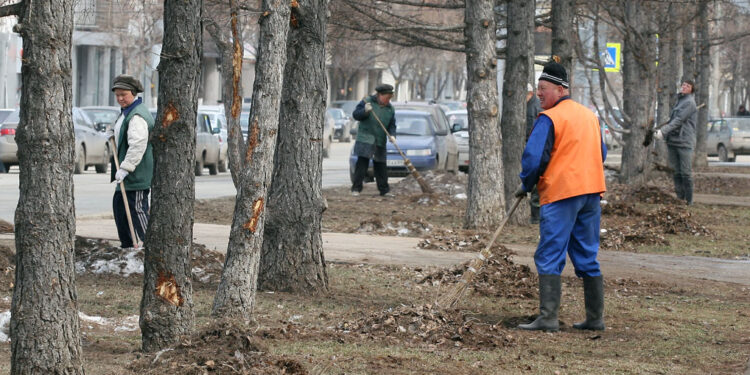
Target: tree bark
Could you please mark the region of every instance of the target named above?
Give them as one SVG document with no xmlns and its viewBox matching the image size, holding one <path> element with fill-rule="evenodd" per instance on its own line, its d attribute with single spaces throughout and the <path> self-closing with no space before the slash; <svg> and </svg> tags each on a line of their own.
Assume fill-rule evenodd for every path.
<svg viewBox="0 0 750 375">
<path fill-rule="evenodd" d="M 211 9 L 206 28 L 214 41 L 221 56 L 222 62 L 220 69 L 220 74 L 222 82 L 222 101 L 227 119 L 228 145 L 228 157 L 230 172 L 235 187 L 239 187 L 239 172 L 244 166 L 242 155 L 242 151 L 245 147 L 245 143 L 241 130 L 240 119 L 242 107 L 242 74 L 243 52 L 242 37 L 239 13 L 239 0 L 229 0 L 230 6 L 228 10 L 223 3 Z M 225 24 L 228 18 L 228 25 Z"/>
<path fill-rule="evenodd" d="M 505 209 L 504 185 L 502 153 L 502 136 L 498 121 L 497 61 L 495 51 L 495 35 L 496 25 L 493 9 L 494 2 L 482 0 L 467 0 L 465 14 L 466 59 L 467 63 L 467 106 L 469 123 L 470 161 L 467 207 L 464 224 L 466 228 L 486 228 L 496 226 L 504 215 Z"/>
<path fill-rule="evenodd" d="M 620 182 L 628 184 L 634 184 L 643 181 L 651 155 L 650 148 L 644 148 L 643 143 L 648 126 L 653 126 L 654 101 L 655 89 L 654 89 L 656 50 L 655 34 L 651 28 L 652 24 L 649 15 L 647 6 L 642 3 L 626 1 L 623 6 L 625 10 L 624 23 L 632 31 L 625 35 L 623 50 L 623 107 L 625 113 L 631 121 L 630 133 L 625 135 L 625 144 L 623 148 L 620 175 Z"/>
<path fill-rule="evenodd" d="M 697 69 L 696 83 L 697 89 L 695 95 L 696 103 L 699 105 L 705 103 L 705 106 L 699 109 L 696 124 L 696 144 L 693 156 L 693 165 L 696 167 L 704 167 L 708 165 L 707 160 L 706 140 L 707 136 L 707 126 L 710 103 L 711 58 L 711 52 L 709 26 L 709 20 L 711 16 L 711 9 L 713 2 L 702 0 L 698 5 L 698 14 L 696 28 L 698 42 Z"/>
<path fill-rule="evenodd" d="M 573 18 L 575 14 L 575 0 L 551 0 L 551 7 L 552 32 L 551 51 L 552 55 L 560 56 L 560 64 L 564 66 L 569 76 L 569 82 L 573 83 L 573 47 L 570 41 L 570 34 L 576 30 L 573 24 Z M 571 94 L 574 89 L 571 85 Z"/>
<path fill-rule="evenodd" d="M 262 247 L 266 205 L 268 188 L 271 182 L 273 163 L 279 120 L 280 103 L 284 69 L 286 62 L 286 43 L 290 21 L 290 9 L 287 1 L 263 0 L 262 8 L 263 12 L 260 18 L 260 35 L 247 145 L 244 156 L 245 164 L 241 172 L 228 249 L 221 281 L 214 299 L 212 315 L 224 319 L 240 318 L 246 321 L 250 319 L 254 308 L 260 258 Z"/>
<path fill-rule="evenodd" d="M 51 0 L 46 2 L 23 2 L 16 31 L 23 37 L 22 86 L 20 121 L 15 138 L 18 148 L 19 168 L 19 200 L 15 213 L 16 270 L 11 311 L 10 331 L 11 341 L 11 374 L 84 374 L 79 326 L 74 266 L 75 219 L 73 189 L 74 130 L 71 116 L 72 94 L 72 75 L 71 47 L 73 24 L 73 0 Z"/>
<path fill-rule="evenodd" d="M 682 79 L 689 79 L 694 80 L 696 77 L 696 56 L 695 51 L 694 28 L 694 23 L 690 22 L 682 28 L 682 45 L 683 49 L 682 54 Z M 689 9 L 690 5 L 686 5 Z"/>
<path fill-rule="evenodd" d="M 287 43 L 287 61 L 285 69 L 279 120 L 279 131 L 274 162 L 273 178 L 268 196 L 268 208 L 259 273 L 259 289 L 298 292 L 327 292 L 328 282 L 324 258 L 321 231 L 322 214 L 327 205 L 321 191 L 322 183 L 322 149 L 328 84 L 325 69 L 326 56 L 325 49 L 326 38 L 327 0 L 299 0 L 299 7 L 292 9 L 293 20 Z"/>
<path fill-rule="evenodd" d="M 678 50 L 680 35 L 677 29 L 671 26 L 679 22 L 676 4 L 668 4 L 666 24 L 670 26 L 664 29 L 659 33 L 658 46 L 659 53 L 657 71 L 657 113 L 656 124 L 662 124 L 668 121 L 670 116 L 671 110 L 676 102 L 677 85 L 680 79 L 679 74 L 679 67 L 680 63 Z M 654 157 L 661 165 L 667 165 L 667 150 L 665 141 L 655 140 L 654 150 L 656 154 Z"/>
<path fill-rule="evenodd" d="M 194 325 L 193 298 L 191 275 L 191 253 L 194 213 L 195 181 L 194 170 L 195 158 L 197 94 L 200 83 L 200 66 L 202 54 L 202 0 L 167 0 L 164 5 L 164 38 L 159 67 L 159 106 L 155 125 L 151 139 L 155 161 L 152 188 L 152 207 L 145 240 L 144 281 L 140 312 L 140 323 L 143 351 L 150 352 L 161 350 L 177 343 L 181 336 L 191 333 Z"/>
<path fill-rule="evenodd" d="M 527 84 L 529 80 L 529 60 L 534 50 L 528 48 L 528 37 L 531 32 L 528 26 L 529 13 L 534 14 L 534 3 L 526 0 L 509 0 L 507 15 L 507 50 L 505 64 L 501 128 L 503 143 L 502 152 L 503 156 L 504 190 L 506 203 L 514 200 L 514 193 L 520 181 L 518 177 L 521 171 L 521 160 L 525 144 L 526 134 L 526 106 Z M 511 222 L 520 223 L 527 221 L 529 213 L 528 209 L 518 210 Z M 528 208 L 528 204 L 523 207 Z"/>
</svg>

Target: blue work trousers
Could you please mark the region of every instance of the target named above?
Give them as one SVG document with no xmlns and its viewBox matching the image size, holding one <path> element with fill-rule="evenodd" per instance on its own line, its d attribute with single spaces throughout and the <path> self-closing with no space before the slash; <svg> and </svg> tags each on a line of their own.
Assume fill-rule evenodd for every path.
<svg viewBox="0 0 750 375">
<path fill-rule="evenodd" d="M 560 275 L 565 265 L 566 252 L 574 265 L 576 276 L 581 277 L 593 277 L 601 275 L 600 267 L 596 258 L 598 253 L 601 210 L 599 194 L 587 194 L 569 198 L 543 205 L 540 209 L 540 241 L 534 257 L 538 273 L 542 275 Z"/>
</svg>

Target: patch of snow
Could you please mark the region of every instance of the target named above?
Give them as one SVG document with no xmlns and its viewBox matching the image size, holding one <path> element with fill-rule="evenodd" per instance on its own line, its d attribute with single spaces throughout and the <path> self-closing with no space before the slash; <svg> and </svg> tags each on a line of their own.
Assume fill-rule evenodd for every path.
<svg viewBox="0 0 750 375">
<path fill-rule="evenodd" d="M 79 319 L 84 322 L 93 323 L 102 326 L 109 326 L 114 327 L 114 332 L 129 331 L 134 331 L 139 329 L 138 323 L 139 319 L 139 315 L 133 315 L 125 318 L 121 320 L 111 318 L 107 318 L 96 316 L 90 316 L 84 313 L 79 311 Z M 93 328 L 90 325 L 89 328 Z"/>
<path fill-rule="evenodd" d="M 91 264 L 92 272 L 96 274 L 108 273 L 115 274 L 119 274 L 126 277 L 132 274 L 142 274 L 144 269 L 143 262 L 138 256 L 138 250 L 130 249 L 124 256 L 118 259 L 114 259 L 109 261 L 103 260 L 98 260 Z"/>
<path fill-rule="evenodd" d="M 10 342 L 9 331 L 9 326 L 11 315 L 11 311 L 7 311 L 0 314 L 0 342 Z"/>
<path fill-rule="evenodd" d="M 459 193 L 454 196 L 455 199 L 459 199 L 462 200 L 467 199 L 467 195 L 463 193 Z"/>
<path fill-rule="evenodd" d="M 406 235 L 410 233 L 410 230 L 405 228 L 402 228 L 398 230 L 398 234 L 401 235 Z"/>
</svg>

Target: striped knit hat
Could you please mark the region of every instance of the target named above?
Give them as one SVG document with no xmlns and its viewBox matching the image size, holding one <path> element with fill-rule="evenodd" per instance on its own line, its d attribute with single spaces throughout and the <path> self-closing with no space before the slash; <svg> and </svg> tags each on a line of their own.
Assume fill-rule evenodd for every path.
<svg viewBox="0 0 750 375">
<path fill-rule="evenodd" d="M 544 80 L 552 83 L 558 85 L 568 88 L 569 86 L 567 73 L 564 67 L 560 64 L 554 61 L 551 61 L 545 65 L 542 73 L 539 80 Z"/>
</svg>

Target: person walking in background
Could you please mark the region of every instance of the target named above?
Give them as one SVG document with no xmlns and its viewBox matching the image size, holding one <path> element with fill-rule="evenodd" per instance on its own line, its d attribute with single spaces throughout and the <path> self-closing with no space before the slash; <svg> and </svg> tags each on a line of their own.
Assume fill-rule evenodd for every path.
<svg viewBox="0 0 750 375">
<path fill-rule="evenodd" d="M 111 180 L 117 183 L 113 199 L 113 212 L 122 248 L 130 248 L 139 240 L 144 241 L 149 215 L 149 196 L 153 173 L 153 160 L 152 147 L 149 142 L 149 135 L 154 125 L 154 121 L 148 109 L 137 94 L 144 91 L 141 82 L 129 75 L 120 75 L 115 78 L 112 87 L 116 99 L 121 108 L 121 112 L 109 134 L 114 137 L 117 149 L 114 155 L 119 160 L 119 169 L 116 169 L 113 160 L 111 171 Z M 135 232 L 138 239 L 131 238 L 130 230 L 123 200 L 123 195 L 127 198 Z M 125 192 L 121 191 L 119 182 L 124 182 Z"/>
<path fill-rule="evenodd" d="M 378 120 L 386 127 L 391 135 L 391 142 L 396 143 L 392 135 L 396 132 L 395 111 L 390 101 L 393 96 L 393 86 L 386 84 L 381 84 L 376 87 L 376 94 L 365 98 L 358 104 L 353 112 L 353 118 L 359 121 L 356 139 L 353 151 L 357 157 L 351 191 L 352 195 L 358 196 L 363 188 L 363 183 L 371 159 L 373 162 L 374 176 L 381 196 L 392 196 L 388 183 L 387 167 L 386 163 L 387 159 L 386 144 L 388 140 L 386 133 L 381 127 Z"/>
<path fill-rule="evenodd" d="M 736 114 L 736 116 L 750 116 L 750 112 L 747 111 L 744 105 L 740 105 Z"/>
<path fill-rule="evenodd" d="M 676 194 L 679 199 L 685 200 L 688 205 L 692 204 L 693 199 L 692 156 L 696 141 L 697 108 L 694 98 L 695 86 L 693 80 L 684 80 L 681 85 L 680 91 L 677 102 L 671 112 L 669 122 L 654 134 L 655 139 L 665 140 L 667 144 L 669 165 L 673 170 L 673 178 Z"/>
<path fill-rule="evenodd" d="M 539 80 L 537 93 L 543 110 L 537 118 L 523 153 L 522 162 L 521 183 L 515 195 L 523 198 L 536 184 L 540 198 L 540 239 L 534 257 L 539 279 L 540 314 L 532 323 L 519 325 L 519 329 L 553 331 L 559 330 L 558 313 L 561 295 L 561 273 L 565 264 L 566 253 L 571 259 L 578 277 L 583 278 L 586 318 L 582 323 L 573 324 L 576 329 L 604 330 L 603 312 L 604 304 L 603 279 L 597 257 L 598 252 L 601 209 L 600 205 L 601 195 L 606 190 L 603 163 L 606 157 L 606 147 L 601 137 L 598 119 L 592 111 L 569 98 L 568 74 L 563 66 L 554 61 L 546 64 Z"/>
<path fill-rule="evenodd" d="M 526 114 L 526 142 L 529 138 L 535 121 L 542 109 L 539 100 L 534 93 L 534 87 L 529 83 L 527 83 Z M 531 191 L 529 202 L 530 212 L 530 224 L 538 224 L 540 219 L 539 212 L 539 196 L 536 184 Z"/>
</svg>

